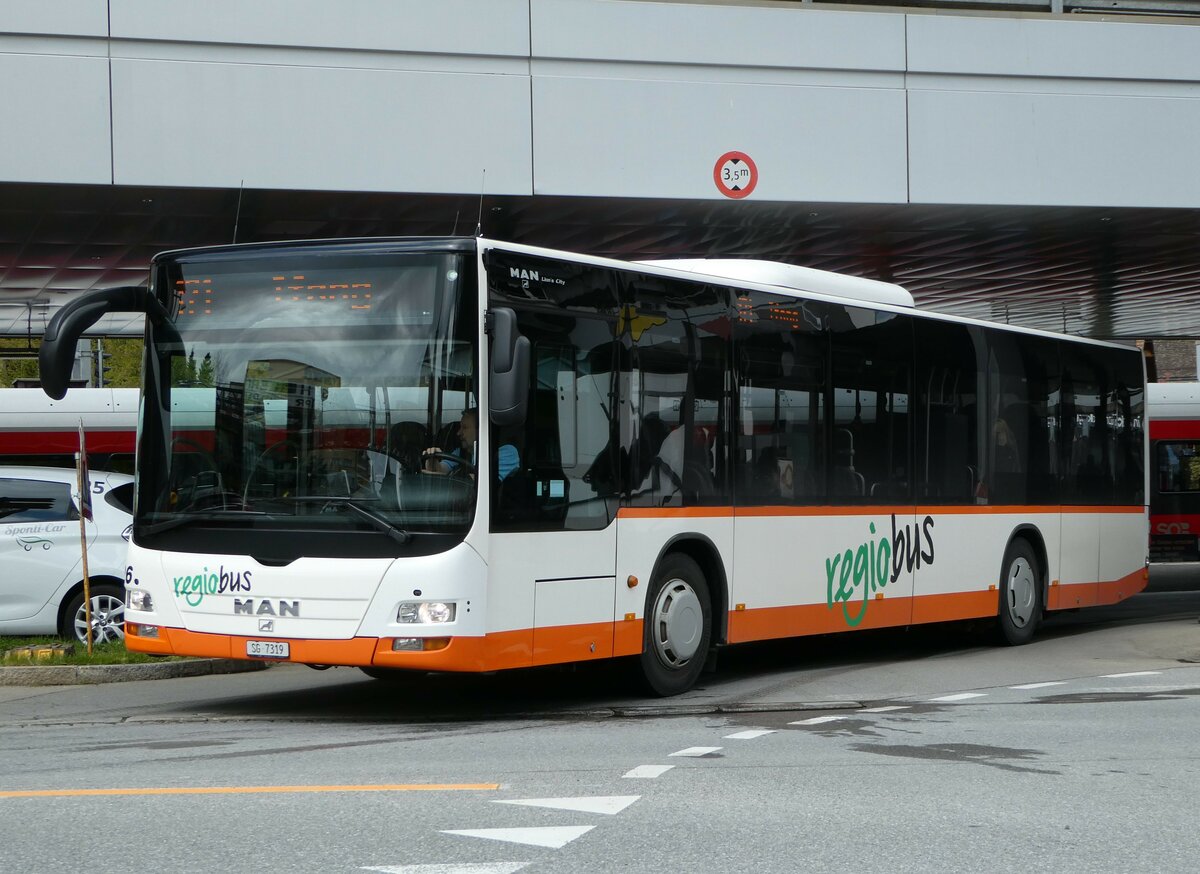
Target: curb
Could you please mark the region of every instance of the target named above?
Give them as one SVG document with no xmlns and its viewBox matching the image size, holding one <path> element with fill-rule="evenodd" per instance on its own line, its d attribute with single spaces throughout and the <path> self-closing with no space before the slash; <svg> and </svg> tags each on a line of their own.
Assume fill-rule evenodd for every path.
<svg viewBox="0 0 1200 874">
<path fill-rule="evenodd" d="M 39 686 L 78 685 L 165 679 L 258 671 L 270 667 L 269 663 L 221 659 L 194 659 L 183 661 L 138 663 L 133 664 L 99 665 L 14 666 L 0 668 L 0 686 Z"/>
</svg>

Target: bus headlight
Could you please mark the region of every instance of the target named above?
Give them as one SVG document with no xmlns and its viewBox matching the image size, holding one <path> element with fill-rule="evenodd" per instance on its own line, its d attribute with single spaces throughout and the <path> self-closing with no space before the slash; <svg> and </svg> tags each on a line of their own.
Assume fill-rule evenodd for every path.
<svg viewBox="0 0 1200 874">
<path fill-rule="evenodd" d="M 407 624 L 442 624 L 455 621 L 456 612 L 456 604 L 451 602 L 402 602 L 399 606 L 397 616 L 397 622 Z"/>
<path fill-rule="evenodd" d="M 396 610 L 396 622 L 440 625 L 446 622 L 454 622 L 455 612 L 455 605 L 446 601 L 401 601 L 400 610 Z"/>
<path fill-rule="evenodd" d="M 149 592 L 139 589 L 133 589 L 129 591 L 128 605 L 130 609 L 142 612 L 152 612 L 154 607 L 152 597 Z"/>
</svg>

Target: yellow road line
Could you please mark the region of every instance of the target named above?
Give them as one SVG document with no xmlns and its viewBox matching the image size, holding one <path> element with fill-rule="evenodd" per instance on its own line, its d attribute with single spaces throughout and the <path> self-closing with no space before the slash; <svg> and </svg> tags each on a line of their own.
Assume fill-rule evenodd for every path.
<svg viewBox="0 0 1200 874">
<path fill-rule="evenodd" d="M 235 794 L 351 792 L 459 791 L 468 790 L 498 790 L 499 784 L 493 783 L 471 784 L 384 784 L 285 786 L 201 787 L 125 788 L 88 789 L 64 789 L 9 791 L 0 791 L 0 798 L 63 797 L 149 795 L 212 795 Z"/>
</svg>

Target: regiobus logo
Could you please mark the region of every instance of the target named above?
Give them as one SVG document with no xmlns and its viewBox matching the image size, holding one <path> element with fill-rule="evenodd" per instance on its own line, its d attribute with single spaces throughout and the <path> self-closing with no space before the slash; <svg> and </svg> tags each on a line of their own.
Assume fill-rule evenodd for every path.
<svg viewBox="0 0 1200 874">
<path fill-rule="evenodd" d="M 840 602 L 847 627 L 857 627 L 865 617 L 871 596 L 899 578 L 902 572 L 911 572 L 923 564 L 932 565 L 935 557 L 933 534 L 935 522 L 932 516 L 926 516 L 920 524 L 897 526 L 896 515 L 891 515 L 891 538 L 885 535 L 876 539 L 877 530 L 874 521 L 869 524 L 869 539 L 855 549 L 847 549 L 824 560 L 827 579 L 827 605 L 830 610 Z M 863 600 L 856 613 L 852 613 L 849 602 L 859 597 Z"/>
</svg>

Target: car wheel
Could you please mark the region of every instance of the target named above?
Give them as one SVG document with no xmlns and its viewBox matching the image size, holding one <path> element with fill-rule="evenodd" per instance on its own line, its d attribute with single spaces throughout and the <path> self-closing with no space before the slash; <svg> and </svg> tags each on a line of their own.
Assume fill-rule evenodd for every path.
<svg viewBox="0 0 1200 874">
<path fill-rule="evenodd" d="M 94 644 L 124 641 L 124 592 L 122 587 L 107 583 L 90 586 L 92 621 L 92 638 Z M 83 590 L 81 589 L 70 599 L 64 614 L 60 635 L 86 643 L 87 623 Z"/>
</svg>

